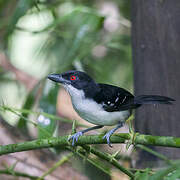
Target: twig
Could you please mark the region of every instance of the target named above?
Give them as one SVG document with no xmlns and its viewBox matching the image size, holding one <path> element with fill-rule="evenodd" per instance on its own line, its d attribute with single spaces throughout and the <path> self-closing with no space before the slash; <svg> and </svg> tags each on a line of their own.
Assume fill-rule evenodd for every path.
<svg viewBox="0 0 180 180">
<path fill-rule="evenodd" d="M 73 151 L 73 152 L 82 158 L 86 160 L 90 163 L 94 165 L 96 167 L 101 170 L 108 175 L 111 176 L 111 173 L 107 170 L 101 165 L 97 164 L 94 160 L 95 159 L 90 158 L 86 156 L 85 156 L 83 152 L 80 151 L 82 150 L 77 150 L 79 151 Z M 73 148 L 69 149 L 72 150 L 72 149 Z"/>
<path fill-rule="evenodd" d="M 58 120 L 66 123 L 73 123 L 73 121 L 68 119 L 61 118 L 52 114 L 51 114 L 44 112 L 40 112 L 27 109 L 20 109 L 16 108 L 3 105 L 4 106 L 0 106 L 0 110 L 8 111 L 14 113 L 14 112 L 18 112 L 26 114 L 29 114 L 42 115 L 40 114 L 44 115 L 44 116 L 54 120 Z M 90 127 L 88 126 L 77 122 L 77 125 L 83 127 Z"/>
<path fill-rule="evenodd" d="M 73 153 L 69 153 L 68 155 L 64 156 L 56 163 L 49 169 L 40 177 L 36 180 L 43 180 L 46 176 L 50 174 L 56 169 L 71 158 L 73 155 Z"/>
<path fill-rule="evenodd" d="M 19 177 L 25 177 L 29 178 L 33 180 L 37 180 L 38 178 L 38 176 L 34 176 L 24 173 L 17 171 L 13 171 L 6 169 L 4 170 L 0 170 L 0 174 L 5 174 Z M 43 180 L 42 178 L 41 180 Z"/>
<path fill-rule="evenodd" d="M 152 154 L 160 159 L 165 161 L 167 164 L 171 165 L 174 163 L 165 156 L 164 155 L 152 150 L 152 149 L 149 148 L 143 145 L 138 144 L 138 145 L 135 146 L 137 147 Z"/>
<path fill-rule="evenodd" d="M 102 152 L 92 147 L 85 145 L 81 146 L 87 151 L 92 153 L 102 159 L 105 160 L 120 170 L 127 175 L 132 178 L 134 178 L 134 174 L 130 171 L 119 164 L 119 163 L 116 159 L 112 157 L 113 156 L 107 153 L 103 152 Z"/>
</svg>

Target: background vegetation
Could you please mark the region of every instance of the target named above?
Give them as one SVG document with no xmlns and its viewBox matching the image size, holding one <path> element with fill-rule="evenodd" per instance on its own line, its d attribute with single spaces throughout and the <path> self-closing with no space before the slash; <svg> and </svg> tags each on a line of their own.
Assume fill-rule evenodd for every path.
<svg viewBox="0 0 180 180">
<path fill-rule="evenodd" d="M 135 179 L 167 179 L 180 178 L 179 161 L 171 161 L 166 157 L 153 151 L 144 145 L 155 145 L 179 147 L 179 139 L 155 137 L 154 141 L 145 136 L 137 136 L 138 138 L 133 141 L 129 134 L 121 134 L 120 137 L 125 139 L 115 138 L 111 140 L 115 143 L 123 143 L 128 140 L 127 145 L 113 145 L 112 150 L 105 145 L 84 146 L 83 144 L 94 144 L 95 140 L 99 143 L 104 143 L 100 138 L 95 136 L 93 140 L 84 139 L 77 149 L 66 144 L 67 136 L 62 136 L 58 142 L 50 138 L 68 134 L 75 131 L 75 127 L 71 128 L 73 119 L 78 119 L 77 128 L 89 126 L 72 112 L 68 111 L 68 115 L 64 111 L 71 108 L 70 104 L 66 102 L 67 96 L 60 87 L 46 80 L 48 73 L 60 73 L 71 69 L 82 70 L 88 73 L 99 82 L 107 83 L 117 85 L 126 88 L 133 93 L 132 77 L 131 44 L 130 30 L 131 32 L 130 11 L 130 0 L 110 1 L 95 1 L 77 0 L 73 1 L 47 0 L 10 0 L 5 1 L 0 1 L 0 117 L 0 142 L 2 145 L 29 141 L 36 139 L 34 149 L 31 144 L 20 144 L 17 147 L 13 146 L 0 146 L 0 154 L 6 154 L 11 152 L 22 151 L 22 152 L 1 156 L 0 175 L 3 179 L 10 178 L 4 174 L 12 175 L 12 180 L 15 176 L 33 179 L 128 179 L 128 176 Z M 134 147 L 142 149 L 154 155 L 163 160 L 166 167 L 159 170 L 155 169 L 150 169 L 151 165 L 146 169 L 133 169 L 136 153 Z M 32 151 L 23 151 L 26 150 L 37 149 L 41 147 L 52 147 L 54 148 Z M 128 132 L 127 125 L 121 132 Z M 142 144 L 132 147 L 131 144 L 136 143 Z M 44 138 L 50 141 L 40 141 Z M 68 106 L 61 106 L 66 103 Z M 57 103 L 57 95 L 59 98 Z M 27 149 L 23 149 L 26 145 Z"/>
</svg>

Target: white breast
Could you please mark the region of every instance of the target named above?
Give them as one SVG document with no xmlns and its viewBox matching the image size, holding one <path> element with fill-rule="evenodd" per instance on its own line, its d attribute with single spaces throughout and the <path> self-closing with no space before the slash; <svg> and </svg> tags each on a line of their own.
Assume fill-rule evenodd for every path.
<svg viewBox="0 0 180 180">
<path fill-rule="evenodd" d="M 85 99 L 84 92 L 81 90 L 79 90 L 70 85 L 66 85 L 65 88 L 69 93 L 71 97 L 73 106 L 76 112 L 78 113 L 80 117 L 89 122 L 98 125 L 104 125 L 109 126 L 117 124 L 120 120 L 120 122 L 125 122 L 126 119 L 130 116 L 130 112 L 127 110 L 128 111 L 109 112 L 105 111 L 100 104 L 98 104 L 90 99 Z"/>
</svg>

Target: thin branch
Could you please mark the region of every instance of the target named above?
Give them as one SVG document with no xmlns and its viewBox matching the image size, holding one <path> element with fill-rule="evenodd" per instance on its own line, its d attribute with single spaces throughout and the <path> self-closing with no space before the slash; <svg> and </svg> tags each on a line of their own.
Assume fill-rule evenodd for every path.
<svg viewBox="0 0 180 180">
<path fill-rule="evenodd" d="M 43 180 L 46 176 L 50 174 L 60 166 L 67 161 L 73 156 L 73 153 L 69 153 L 68 155 L 64 156 L 56 163 L 49 169 L 40 177 L 36 180 Z"/>
<path fill-rule="evenodd" d="M 132 172 L 120 165 L 118 161 L 114 158 L 113 157 L 113 156 L 107 153 L 103 152 L 100 151 L 92 147 L 85 145 L 81 146 L 87 151 L 90 152 L 104 160 L 105 160 L 120 170 L 127 175 L 132 178 L 134 178 L 134 174 Z"/>
<path fill-rule="evenodd" d="M 133 168 L 129 168 L 127 169 L 134 173 L 138 172 L 145 173 L 147 172 L 147 169 L 140 169 Z M 149 174 L 153 175 L 152 174 L 156 172 L 151 169 L 148 169 L 149 170 Z"/>
<path fill-rule="evenodd" d="M 27 120 L 23 118 L 21 114 L 17 114 L 17 112 L 23 113 L 26 114 L 33 114 L 38 115 L 38 116 L 42 114 L 43 115 L 48 118 L 55 120 L 59 120 L 59 121 L 67 123 L 71 123 L 72 125 L 73 121 L 71 120 L 62 118 L 58 116 L 44 112 L 40 112 L 27 109 L 20 109 L 16 108 L 3 105 L 1 105 L 0 108 L 1 111 L 8 111 L 13 113 L 19 116 L 25 120 Z M 76 122 L 77 125 L 83 127 L 89 127 L 89 126 Z M 38 125 L 37 122 L 36 124 Z M 28 121 L 30 121 L 29 119 Z"/>
<path fill-rule="evenodd" d="M 43 139 L 39 139 L 31 141 L 27 141 L 22 143 L 3 145 L 0 146 L 0 155 L 12 153 L 17 152 L 25 151 L 43 148 L 47 148 L 59 146 L 67 146 L 71 145 L 71 142 L 67 141 L 69 136 L 61 136 L 59 137 L 54 137 Z M 173 147 L 180 148 L 180 138 L 167 136 L 155 136 L 138 134 L 134 140 L 132 141 L 136 144 L 150 145 L 157 146 Z M 101 133 L 101 135 L 81 136 L 78 141 L 77 145 L 96 144 L 105 144 L 107 143 L 105 139 L 103 139 L 103 135 Z M 118 134 L 114 134 L 110 139 L 112 144 L 115 143 L 125 143 L 126 140 L 130 140 L 131 138 L 130 134 L 126 133 L 120 133 Z"/>
<path fill-rule="evenodd" d="M 20 117 L 24 120 L 28 122 L 29 123 L 30 123 L 36 127 L 37 127 L 43 131 L 47 136 L 51 136 L 51 134 L 45 129 L 40 126 L 39 125 L 39 124 L 34 121 L 30 120 L 21 114 L 15 111 L 11 108 L 4 106 L 0 106 L 0 111 L 8 111 Z"/>
<path fill-rule="evenodd" d="M 97 162 L 93 161 L 95 160 L 89 157 L 85 156 L 83 152 L 80 151 L 82 150 L 77 150 L 79 151 L 73 151 L 73 152 L 82 158 L 86 160 L 90 163 L 96 167 L 101 170 L 108 175 L 111 176 L 111 174 L 108 170 L 104 168 L 102 164 L 97 164 Z M 72 151 L 72 147 L 71 150 L 70 148 L 68 148 Z"/>
<path fill-rule="evenodd" d="M 0 170 L 0 174 L 4 174 L 9 175 L 20 177 L 26 177 L 31 179 L 32 180 L 37 180 L 38 178 L 38 176 L 34 176 L 24 173 L 17 171 L 13 171 L 6 169 L 4 170 Z M 43 180 L 42 178 L 41 180 Z"/>
<path fill-rule="evenodd" d="M 138 144 L 138 145 L 135 146 L 137 147 L 152 154 L 160 159 L 165 161 L 167 164 L 171 165 L 174 163 L 165 156 L 164 155 L 152 150 L 152 149 L 149 148 L 143 145 Z"/>
</svg>

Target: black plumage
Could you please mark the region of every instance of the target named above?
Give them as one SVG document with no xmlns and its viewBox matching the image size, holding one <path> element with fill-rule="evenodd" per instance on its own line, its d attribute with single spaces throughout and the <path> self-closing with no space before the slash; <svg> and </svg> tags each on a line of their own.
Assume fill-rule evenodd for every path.
<svg viewBox="0 0 180 180">
<path fill-rule="evenodd" d="M 105 125 L 113 125 L 117 124 L 117 126 L 106 133 L 103 139 L 107 139 L 107 142 L 110 146 L 110 137 L 118 128 L 122 127 L 124 123 L 128 118 L 131 114 L 132 110 L 141 106 L 145 104 L 172 104 L 173 99 L 165 96 L 153 95 L 147 95 L 133 96 L 131 93 L 124 89 L 116 86 L 105 84 L 98 84 L 89 76 L 86 73 L 78 71 L 70 71 L 60 74 L 52 74 L 48 76 L 49 79 L 56 82 L 61 83 L 69 93 L 71 97 L 73 106 L 77 113 L 84 119 L 92 123 L 98 125 L 93 127 L 80 131 L 71 136 L 69 139 L 72 139 L 72 146 L 78 141 L 79 136 L 81 136 L 86 132 L 96 129 L 101 128 Z"/>
<path fill-rule="evenodd" d="M 125 89 L 110 85 L 106 84 L 98 84 L 100 90 L 98 91 L 94 97 L 94 99 L 97 103 L 102 105 L 105 111 L 112 112 L 119 111 L 128 110 L 130 105 L 134 105 L 131 107 L 135 108 L 139 106 L 133 104 L 134 98 L 134 96 L 129 92 L 125 90 Z"/>
<path fill-rule="evenodd" d="M 102 105 L 105 111 L 110 112 L 121 111 L 133 109 L 137 108 L 144 104 L 172 104 L 172 102 L 170 102 L 175 100 L 173 99 L 165 96 L 153 95 L 142 95 L 134 97 L 131 93 L 124 89 L 119 87 L 106 84 L 98 84 L 99 88 L 99 91 L 95 93 L 95 95 L 93 98 L 97 103 Z"/>
</svg>

